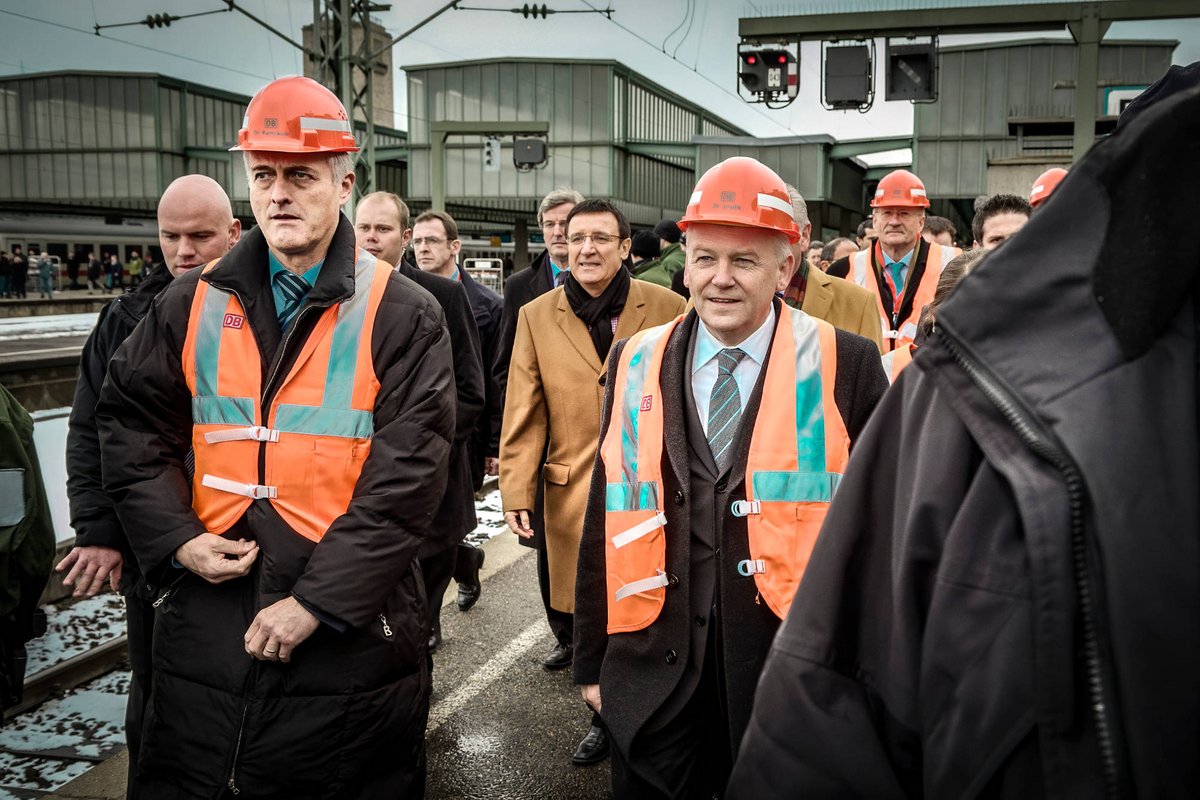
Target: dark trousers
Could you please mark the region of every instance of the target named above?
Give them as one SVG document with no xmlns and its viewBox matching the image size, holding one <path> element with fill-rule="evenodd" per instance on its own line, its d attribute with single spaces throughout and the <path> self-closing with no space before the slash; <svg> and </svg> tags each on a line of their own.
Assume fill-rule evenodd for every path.
<svg viewBox="0 0 1200 800">
<path fill-rule="evenodd" d="M 22 269 L 13 271 L 11 278 L 10 293 L 13 297 L 26 298 L 26 287 L 27 273 Z"/>
<path fill-rule="evenodd" d="M 436 631 L 440 632 L 440 615 L 444 596 L 453 574 L 457 557 L 457 543 L 433 555 L 420 559 L 420 564 L 425 584 L 428 609 L 428 622 L 430 635 Z"/>
<path fill-rule="evenodd" d="M 127 792 L 127 800 L 133 800 L 138 797 L 136 774 L 138 758 L 141 747 L 146 708 L 152 689 L 152 639 L 154 623 L 154 611 L 151 602 L 141 597 L 136 591 L 125 596 L 128 650 L 131 669 L 131 679 L 126 711 L 125 726 L 129 754 Z"/>
<path fill-rule="evenodd" d="M 611 757 L 611 776 L 613 797 L 636 800 L 706 800 L 723 797 L 732 767 L 728 730 L 729 724 L 720 695 L 716 665 L 713 661 L 714 641 L 710 634 L 704 669 L 699 683 L 691 698 L 674 719 L 652 731 L 637 733 L 628 757 L 613 746 Z"/>
<path fill-rule="evenodd" d="M 573 614 L 556 610 L 551 606 L 550 597 L 550 579 L 547 552 L 544 547 L 538 547 L 537 552 L 537 569 L 539 585 L 549 627 L 559 644 L 568 645 L 572 644 L 573 638 Z"/>
</svg>

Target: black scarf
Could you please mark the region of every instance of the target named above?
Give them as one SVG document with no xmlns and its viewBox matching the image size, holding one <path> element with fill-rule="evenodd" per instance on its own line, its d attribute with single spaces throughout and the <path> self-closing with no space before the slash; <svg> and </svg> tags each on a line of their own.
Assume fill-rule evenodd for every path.
<svg viewBox="0 0 1200 800">
<path fill-rule="evenodd" d="M 612 318 L 619 316 L 626 303 L 631 280 L 628 270 L 622 265 L 604 291 L 597 297 L 592 297 L 575 278 L 573 272 L 568 272 L 563 285 L 567 298 L 572 310 L 588 329 L 600 360 L 605 362 L 613 341 Z"/>
</svg>

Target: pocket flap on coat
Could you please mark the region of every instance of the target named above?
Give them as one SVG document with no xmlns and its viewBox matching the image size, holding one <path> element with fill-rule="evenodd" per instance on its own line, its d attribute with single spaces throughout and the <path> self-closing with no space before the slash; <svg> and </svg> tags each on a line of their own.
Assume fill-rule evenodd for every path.
<svg viewBox="0 0 1200 800">
<path fill-rule="evenodd" d="M 544 480 L 548 483 L 559 485 L 567 485 L 569 480 L 570 470 L 570 465 L 546 462 L 542 469 L 542 475 Z"/>
<path fill-rule="evenodd" d="M 24 518 L 26 514 L 25 497 L 25 470 L 18 468 L 0 469 L 0 527 L 10 527 L 19 524 Z"/>
</svg>

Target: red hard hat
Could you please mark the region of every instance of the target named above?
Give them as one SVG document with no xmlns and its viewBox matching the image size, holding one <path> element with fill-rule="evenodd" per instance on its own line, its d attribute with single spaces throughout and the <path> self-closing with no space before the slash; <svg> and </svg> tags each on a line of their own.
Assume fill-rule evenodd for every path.
<svg viewBox="0 0 1200 800">
<path fill-rule="evenodd" d="M 317 82 L 307 77 L 291 76 L 275 80 L 263 87 L 250 101 L 236 145 L 230 150 L 289 153 L 336 153 L 357 151 L 351 123 L 343 105 L 333 93 Z"/>
<path fill-rule="evenodd" d="M 910 171 L 901 169 L 889 173 L 879 181 L 874 197 L 870 204 L 872 208 L 881 207 L 916 207 L 927 208 L 931 205 L 922 181 Z"/>
<path fill-rule="evenodd" d="M 775 172 L 757 160 L 746 157 L 731 157 L 709 169 L 699 180 L 689 201 L 684 216 L 676 225 L 685 232 L 690 224 L 703 223 L 738 226 L 763 229 L 783 233 L 792 244 L 799 240 L 800 234 L 790 197 L 784 182 Z"/>
<path fill-rule="evenodd" d="M 1036 179 L 1030 193 L 1029 202 L 1031 206 L 1036 207 L 1047 199 L 1067 174 L 1067 169 L 1054 167 L 1045 171 Z"/>
</svg>

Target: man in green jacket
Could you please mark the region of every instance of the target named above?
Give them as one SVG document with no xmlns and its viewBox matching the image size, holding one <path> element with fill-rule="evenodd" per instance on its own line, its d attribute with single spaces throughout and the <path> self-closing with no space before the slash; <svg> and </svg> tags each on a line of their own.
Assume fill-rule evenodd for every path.
<svg viewBox="0 0 1200 800">
<path fill-rule="evenodd" d="M 21 702 L 26 660 L 25 644 L 41 632 L 35 621 L 38 601 L 50 575 L 55 547 L 55 535 L 33 440 L 33 421 L 27 412 L 4 387 L 0 385 L 0 709 L 15 706 Z"/>
<path fill-rule="evenodd" d="M 674 220 L 665 217 L 654 227 L 654 232 L 660 239 L 660 253 L 659 260 L 668 277 L 672 277 L 684 268 L 685 262 L 685 254 L 681 242 L 682 235 Z M 670 280 L 666 285 L 670 286 Z"/>
</svg>

